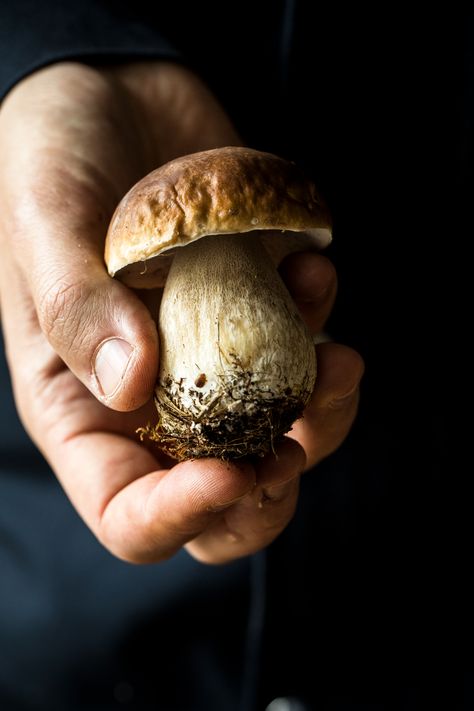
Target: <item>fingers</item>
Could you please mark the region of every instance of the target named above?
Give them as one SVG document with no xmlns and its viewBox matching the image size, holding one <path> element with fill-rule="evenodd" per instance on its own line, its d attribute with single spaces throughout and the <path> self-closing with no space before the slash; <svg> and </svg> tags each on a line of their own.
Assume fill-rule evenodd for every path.
<svg viewBox="0 0 474 711">
<path fill-rule="evenodd" d="M 101 543 L 117 557 L 135 563 L 159 562 L 171 556 L 184 545 L 195 558 L 206 563 L 219 564 L 254 552 L 269 544 L 286 526 L 294 513 L 298 492 L 299 476 L 304 468 L 305 456 L 298 444 L 289 440 L 279 445 L 276 455 L 272 454 L 254 466 L 246 461 L 226 462 L 208 459 L 184 461 L 169 469 L 159 469 L 152 454 L 139 445 L 112 434 L 97 433 L 79 436 L 72 439 L 53 455 L 55 467 L 61 474 L 61 480 L 72 501 Z"/>
<path fill-rule="evenodd" d="M 301 314 L 312 334 L 319 333 L 323 328 L 332 308 L 337 293 L 337 277 L 335 269 L 331 262 L 324 256 L 310 252 L 302 252 L 290 255 L 283 260 L 279 268 L 280 273 Z"/>
<path fill-rule="evenodd" d="M 358 353 L 347 347 L 332 343 L 327 343 L 317 347 L 318 369 L 317 384 L 311 401 L 305 412 L 304 417 L 296 422 L 287 438 L 278 446 L 276 456 L 272 453 L 255 464 L 256 478 L 256 487 L 236 505 L 230 507 L 220 519 L 210 523 L 206 530 L 186 547 L 199 560 L 209 563 L 222 563 L 242 555 L 248 555 L 266 546 L 283 531 L 293 516 L 297 501 L 300 476 L 304 469 L 310 468 L 339 447 L 347 435 L 356 415 L 360 383 L 364 368 L 363 362 Z"/>
<path fill-rule="evenodd" d="M 294 438 L 305 450 L 307 458 L 307 468 L 311 467 L 337 449 L 346 437 L 356 416 L 359 396 L 359 385 L 365 368 L 361 356 L 351 348 L 336 343 L 325 343 L 317 347 L 317 373 L 316 386 L 310 403 L 306 409 L 303 418 L 296 422 L 288 436 Z"/>
<path fill-rule="evenodd" d="M 271 543 L 286 527 L 294 514 L 298 496 L 300 475 L 304 470 L 306 459 L 303 449 L 294 441 L 285 437 L 277 447 L 275 453 L 270 453 L 263 458 L 254 462 L 256 478 L 254 487 L 237 503 L 222 509 L 221 515 L 208 523 L 206 529 L 186 546 L 188 551 L 197 559 L 206 563 L 222 563 L 256 552 Z"/>
<path fill-rule="evenodd" d="M 61 473 L 61 482 L 83 517 L 102 544 L 117 557 L 136 563 L 158 562 L 171 556 L 186 543 L 197 536 L 216 519 L 220 517 L 220 512 L 248 494 L 255 486 L 255 472 L 250 464 L 243 462 L 230 463 L 213 460 L 185 461 L 168 470 L 159 468 L 153 455 L 138 444 L 114 434 L 97 433 L 80 435 L 64 443 L 53 456 L 55 469 Z"/>
<path fill-rule="evenodd" d="M 356 415 L 359 395 L 359 383 L 363 375 L 364 365 L 360 355 L 351 349 L 338 344 L 328 343 L 320 345 L 317 349 L 317 377 L 315 390 L 311 401 L 302 418 L 295 423 L 289 435 L 300 443 L 307 455 L 307 468 L 311 467 L 335 450 L 343 441 L 348 433 Z M 290 255 L 281 263 L 280 272 L 310 331 L 315 334 L 322 330 L 333 306 L 337 288 L 337 277 L 334 267 L 328 259 L 321 255 L 307 252 Z"/>
</svg>

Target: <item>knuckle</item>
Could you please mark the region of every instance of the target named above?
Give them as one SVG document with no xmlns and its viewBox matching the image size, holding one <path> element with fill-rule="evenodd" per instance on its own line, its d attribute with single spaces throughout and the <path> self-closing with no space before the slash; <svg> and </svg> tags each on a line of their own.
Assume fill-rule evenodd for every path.
<svg viewBox="0 0 474 711">
<path fill-rule="evenodd" d="M 142 559 L 138 552 L 131 550 L 125 545 L 112 539 L 107 536 L 101 535 L 97 536 L 99 542 L 108 552 L 110 554 L 117 559 L 130 564 L 138 565 L 147 562 L 146 560 Z"/>
<path fill-rule="evenodd" d="M 126 539 L 122 534 L 120 527 L 111 524 L 107 508 L 92 527 L 95 535 L 98 541 L 110 554 L 119 559 L 129 563 L 134 563 L 138 564 L 140 561 L 138 553 L 129 544 Z"/>
<path fill-rule="evenodd" d="M 91 309 L 87 308 L 91 298 L 91 293 L 84 283 L 72 281 L 66 277 L 61 277 L 49 283 L 41 295 L 38 304 L 38 316 L 41 328 L 52 345 L 59 348 L 69 350 L 73 344 L 77 346 L 77 341 L 82 342 L 85 338 L 90 326 L 90 318 L 89 313 Z"/>
<path fill-rule="evenodd" d="M 120 560 L 133 565 L 143 565 L 161 562 L 167 559 L 174 551 L 165 556 L 161 551 L 157 551 L 152 547 L 148 548 L 144 546 L 143 548 L 132 546 L 127 539 L 128 537 L 125 531 L 121 536 L 120 533 L 109 531 L 107 527 L 99 530 L 96 535 L 98 541 L 111 555 Z"/>
<path fill-rule="evenodd" d="M 267 539 L 271 540 L 277 536 L 287 525 L 294 515 L 296 509 L 298 494 L 298 482 L 290 482 L 289 484 L 274 491 L 271 489 L 262 489 L 258 503 L 258 507 L 262 515 L 259 521 L 259 532 Z"/>
</svg>

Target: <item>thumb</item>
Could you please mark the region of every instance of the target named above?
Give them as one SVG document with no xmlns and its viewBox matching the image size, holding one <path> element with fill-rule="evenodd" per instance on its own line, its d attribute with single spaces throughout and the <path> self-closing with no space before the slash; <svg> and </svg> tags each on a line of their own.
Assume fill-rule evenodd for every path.
<svg viewBox="0 0 474 711">
<path fill-rule="evenodd" d="M 119 199 L 143 172 L 141 144 L 134 131 L 135 116 L 120 92 L 99 73 L 79 66 L 58 64 L 53 70 L 34 73 L 14 89 L 4 101 L 0 114 L 0 238 L 3 258 L 10 251 L 20 273 L 18 282 L 36 311 L 35 327 L 39 326 L 60 358 L 94 395 L 111 408 L 124 411 L 135 409 L 150 398 L 158 364 L 158 337 L 152 317 L 137 295 L 108 276 L 103 259 L 104 239 L 110 218 Z"/>
<path fill-rule="evenodd" d="M 95 199 L 87 203 L 80 194 L 75 194 L 75 185 L 71 180 L 68 184 L 68 202 L 57 201 L 51 210 L 46 198 L 28 200 L 28 210 L 17 211 L 1 231 L 5 250 L 12 248 L 14 258 L 23 276 L 23 288 L 30 292 L 40 328 L 58 355 L 70 369 L 98 399 L 111 408 L 122 411 L 132 410 L 144 404 L 151 396 L 158 365 L 158 338 L 155 323 L 149 310 L 133 291 L 108 276 L 103 259 L 104 241 L 110 209 L 100 209 Z M 33 191 L 23 192 L 31 197 Z"/>
<path fill-rule="evenodd" d="M 70 369 L 89 389 L 97 398 L 113 409 L 124 411 L 132 410 L 144 404 L 150 397 L 156 377 L 158 358 L 158 340 L 156 326 L 148 310 L 133 291 L 108 277 L 100 255 L 92 253 L 86 260 L 76 260 L 70 250 L 67 258 L 62 254 L 61 268 L 53 267 L 52 263 L 57 264 L 57 253 L 48 249 L 41 259 L 41 267 L 36 269 L 31 278 L 32 291 L 41 328 L 57 353 Z"/>
</svg>

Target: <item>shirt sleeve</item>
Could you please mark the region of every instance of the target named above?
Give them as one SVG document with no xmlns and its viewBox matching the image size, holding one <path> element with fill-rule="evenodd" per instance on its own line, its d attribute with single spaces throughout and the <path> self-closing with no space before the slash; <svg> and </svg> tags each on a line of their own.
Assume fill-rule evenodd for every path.
<svg viewBox="0 0 474 711">
<path fill-rule="evenodd" d="M 123 60 L 129 58 L 158 58 L 180 60 L 180 54 L 162 33 L 162 27 L 158 29 L 159 15 L 158 9 L 150 10 L 150 4 L 139 0 L 132 2 L 97 0 L 81 0 L 73 3 L 62 0 L 14 0 L 10 3 L 0 2 L 0 101 L 20 79 L 32 72 L 51 63 L 77 60 L 86 62 Z"/>
</svg>

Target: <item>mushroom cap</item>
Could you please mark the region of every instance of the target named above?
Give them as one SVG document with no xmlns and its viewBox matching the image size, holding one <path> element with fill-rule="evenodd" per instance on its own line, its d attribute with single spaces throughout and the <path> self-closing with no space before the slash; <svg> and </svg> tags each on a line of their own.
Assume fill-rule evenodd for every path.
<svg viewBox="0 0 474 711">
<path fill-rule="evenodd" d="M 204 236 L 257 231 L 275 262 L 290 252 L 306 248 L 327 246 L 331 240 L 331 223 L 328 211 L 312 182 L 294 164 L 275 155 L 244 147 L 224 147 L 183 156 L 161 166 L 136 183 L 120 202 L 112 218 L 106 238 L 105 259 L 109 273 L 130 286 L 138 288 L 152 288 L 164 285 L 175 248 L 184 246 Z M 272 231 L 262 235 L 261 230 Z"/>
</svg>

